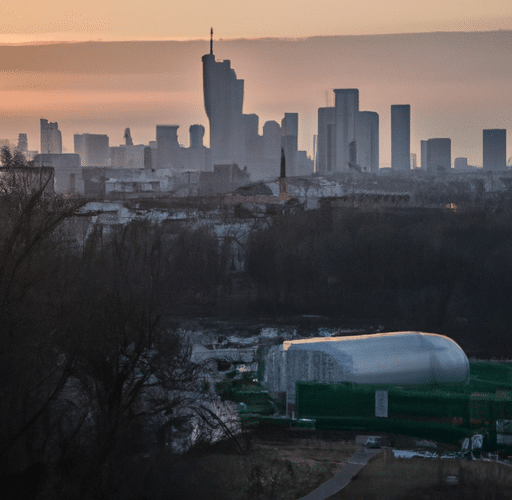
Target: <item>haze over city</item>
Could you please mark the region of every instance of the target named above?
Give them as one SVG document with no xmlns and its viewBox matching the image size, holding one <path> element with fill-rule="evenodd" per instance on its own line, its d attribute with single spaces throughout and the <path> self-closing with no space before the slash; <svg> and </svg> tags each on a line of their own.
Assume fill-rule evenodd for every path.
<svg viewBox="0 0 512 500">
<path fill-rule="evenodd" d="M 281 3 L 273 8 L 244 2 L 234 7 L 193 2 L 181 7 L 153 1 L 143 7 L 131 2 L 91 2 L 87 6 L 66 4 L 56 0 L 25 10 L 22 2 L 5 4 L 1 40 L 10 45 L 0 46 L 0 137 L 14 140 L 21 131 L 28 134 L 29 149 L 39 149 L 39 117 L 59 122 L 65 152 L 73 152 L 73 133 L 109 134 L 111 145 L 121 144 L 125 127 L 130 127 L 136 143 L 154 141 L 156 123 L 179 124 L 178 136 L 181 144 L 188 145 L 188 126 L 197 123 L 209 128 L 203 105 L 201 56 L 208 51 L 209 25 L 215 26 L 215 58 L 230 60 L 238 78 L 245 80 L 244 113 L 259 114 L 261 127 L 268 120 L 280 121 L 285 112 L 299 112 L 299 148 L 313 155 L 313 137 L 317 132 L 317 108 L 333 104 L 333 88 L 359 88 L 361 109 L 380 113 L 380 165 L 390 165 L 390 105 L 411 104 L 411 152 L 420 156 L 420 141 L 433 137 L 449 137 L 452 141 L 452 158 L 467 157 L 470 164 L 482 166 L 482 128 L 511 128 L 512 32 L 512 7 L 497 1 L 484 4 L 463 2 L 453 6 L 440 2 L 408 2 L 405 7 L 399 3 L 363 2 L 356 7 L 325 1 L 320 5 Z M 58 42 L 94 40 L 95 42 L 64 44 Z"/>
<path fill-rule="evenodd" d="M 255 1 L 53 0 L 37 3 L 7 0 L 0 8 L 0 487 L 5 499 L 233 500 L 390 499 L 512 498 L 512 144 L 512 3 L 467 1 Z"/>
</svg>

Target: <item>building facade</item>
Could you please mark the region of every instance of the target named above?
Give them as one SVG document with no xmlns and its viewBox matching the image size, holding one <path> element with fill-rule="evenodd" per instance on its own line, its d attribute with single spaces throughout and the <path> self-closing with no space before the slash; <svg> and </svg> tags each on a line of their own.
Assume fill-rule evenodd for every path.
<svg viewBox="0 0 512 500">
<path fill-rule="evenodd" d="M 358 162 L 357 155 L 357 124 L 359 109 L 359 93 L 358 89 L 335 89 L 335 123 L 336 127 L 335 144 L 335 160 L 334 158 L 335 171 L 345 172 L 357 167 Z"/>
<path fill-rule="evenodd" d="M 395 171 L 406 171 L 410 170 L 410 105 L 407 104 L 403 105 L 391 105 L 391 168 Z"/>
<path fill-rule="evenodd" d="M 213 43 L 210 52 L 202 57 L 203 69 L 203 89 L 205 110 L 209 120 L 210 130 L 210 146 L 213 165 L 218 164 L 243 164 L 245 155 L 244 148 L 244 133 L 243 111 L 244 81 L 236 77 L 236 73 L 231 67 L 229 60 L 216 61 L 213 52 Z"/>
<path fill-rule="evenodd" d="M 74 152 L 80 156 L 82 166 L 87 166 L 104 167 L 109 166 L 110 160 L 109 139 L 107 135 L 99 134 L 84 134 L 74 134 Z"/>
<path fill-rule="evenodd" d="M 451 167 L 451 140 L 448 138 L 436 138 L 427 140 L 427 172 L 432 173 L 440 173 L 450 171 Z"/>
<path fill-rule="evenodd" d="M 41 154 L 62 154 L 62 136 L 60 131 L 58 128 L 58 122 L 49 122 L 45 119 L 40 119 Z"/>
<path fill-rule="evenodd" d="M 364 111 L 359 112 L 358 121 L 357 144 L 357 161 L 361 171 L 370 172 L 378 172 L 379 168 L 379 116 L 377 112 Z"/>
<path fill-rule="evenodd" d="M 487 129 L 483 131 L 483 166 L 484 170 L 504 170 L 506 167 L 506 129 Z"/>
<path fill-rule="evenodd" d="M 335 157 L 336 133 L 335 118 L 335 107 L 323 107 L 318 109 L 318 122 L 317 145 L 317 172 L 331 172 L 335 171 L 334 159 Z"/>
</svg>

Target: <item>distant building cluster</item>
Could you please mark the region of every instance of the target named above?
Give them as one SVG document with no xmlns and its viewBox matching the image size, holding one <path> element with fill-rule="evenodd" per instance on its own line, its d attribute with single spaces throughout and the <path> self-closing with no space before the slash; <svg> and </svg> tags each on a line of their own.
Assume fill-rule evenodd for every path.
<svg viewBox="0 0 512 500">
<path fill-rule="evenodd" d="M 335 107 L 319 108 L 318 113 L 317 158 L 316 168 L 318 172 L 330 173 L 335 172 L 345 172 L 351 170 L 377 172 L 379 168 L 379 117 L 377 113 L 368 111 L 359 111 L 359 89 L 335 89 Z"/>
<path fill-rule="evenodd" d="M 456 158 L 452 164 L 451 138 L 429 138 L 420 142 L 420 159 L 411 150 L 411 104 L 391 104 L 391 165 L 383 168 L 379 158 L 379 113 L 359 110 L 359 89 L 334 89 L 334 106 L 318 108 L 318 131 L 314 139 L 314 159 L 308 157 L 307 153 L 298 149 L 299 115 L 294 112 L 286 112 L 280 123 L 273 121 L 264 122 L 261 135 L 258 115 L 243 113 L 244 81 L 238 78 L 229 60 L 218 61 L 213 54 L 213 32 L 209 52 L 202 57 L 204 106 L 209 123 L 209 147 L 204 145 L 205 127 L 197 123 L 189 128 L 189 148 L 184 147 L 179 143 L 178 124 L 157 124 L 155 130 L 155 140 L 145 144 L 134 144 L 129 127 L 125 129 L 123 145 L 111 146 L 108 135 L 84 133 L 74 135 L 74 154 L 63 154 L 62 135 L 57 123 L 40 118 L 40 151 L 29 151 L 27 134 L 19 133 L 17 149 L 37 166 L 55 168 L 55 190 L 65 194 L 172 190 L 194 194 L 221 194 L 251 181 L 280 179 L 283 186 L 285 177 L 309 176 L 314 173 L 325 175 L 353 172 L 384 173 L 388 171 L 399 173 L 418 170 L 434 176 L 448 172 L 482 171 L 467 163 L 467 158 Z M 483 133 L 483 171 L 499 171 L 507 168 L 506 129 L 485 129 Z M 283 157 L 286 165 L 285 176 L 280 170 Z M 14 146 L 5 140 L 0 140 L 0 145 Z"/>
</svg>

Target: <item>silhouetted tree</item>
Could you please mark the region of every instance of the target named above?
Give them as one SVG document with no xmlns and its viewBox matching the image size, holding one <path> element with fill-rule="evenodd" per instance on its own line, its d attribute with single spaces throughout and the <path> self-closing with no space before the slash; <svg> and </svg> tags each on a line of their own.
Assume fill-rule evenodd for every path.
<svg viewBox="0 0 512 500">
<path fill-rule="evenodd" d="M 49 271 L 56 254 L 64 249 L 64 242 L 56 237 L 56 230 L 65 220 L 71 217 L 82 203 L 80 200 L 66 200 L 56 195 L 48 188 L 54 177 L 47 171 L 41 176 L 41 171 L 28 166 L 20 153 L 12 154 L 4 147 L 1 152 L 0 187 L 0 311 L 0 346 L 0 463 L 5 471 L 10 472 L 22 469 L 41 460 L 45 451 L 40 430 L 51 406 L 61 392 L 70 374 L 73 360 L 61 357 L 56 348 L 56 331 L 44 304 L 43 283 L 51 281 Z"/>
</svg>

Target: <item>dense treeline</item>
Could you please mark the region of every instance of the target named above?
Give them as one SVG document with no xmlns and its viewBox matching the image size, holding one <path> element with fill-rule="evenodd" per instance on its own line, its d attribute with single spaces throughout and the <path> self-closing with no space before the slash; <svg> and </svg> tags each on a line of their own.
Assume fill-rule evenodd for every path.
<svg viewBox="0 0 512 500">
<path fill-rule="evenodd" d="M 247 272 L 257 289 L 257 300 L 261 306 L 269 304 L 276 310 L 298 313 L 313 313 L 380 321 L 389 329 L 414 329 L 447 334 L 459 340 L 469 350 L 483 350 L 489 355 L 506 356 L 512 346 L 511 329 L 512 323 L 512 220 L 509 215 L 482 211 L 465 213 L 438 209 L 411 210 L 398 211 L 368 211 L 346 210 L 334 215 L 318 212 L 277 218 L 270 228 L 251 234 L 247 246 Z"/>
</svg>

